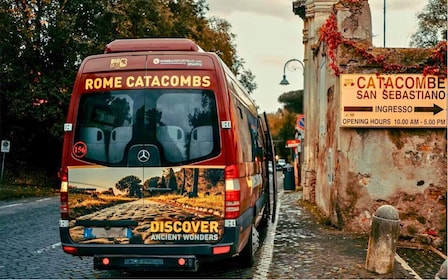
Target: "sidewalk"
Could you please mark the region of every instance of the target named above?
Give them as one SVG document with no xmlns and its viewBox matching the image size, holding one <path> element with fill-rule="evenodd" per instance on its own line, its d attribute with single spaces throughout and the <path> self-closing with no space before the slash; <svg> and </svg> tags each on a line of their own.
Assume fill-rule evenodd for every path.
<svg viewBox="0 0 448 280">
<path fill-rule="evenodd" d="M 299 191 L 287 192 L 280 189 L 278 202 L 279 210 L 274 243 L 272 262 L 267 275 L 269 279 L 420 279 L 412 274 L 412 269 L 406 270 L 399 262 L 395 261 L 394 271 L 388 274 L 381 275 L 364 270 L 369 236 L 344 232 L 332 228 L 318 223 L 313 215 L 307 210 L 299 206 L 298 202 L 303 193 Z"/>
</svg>

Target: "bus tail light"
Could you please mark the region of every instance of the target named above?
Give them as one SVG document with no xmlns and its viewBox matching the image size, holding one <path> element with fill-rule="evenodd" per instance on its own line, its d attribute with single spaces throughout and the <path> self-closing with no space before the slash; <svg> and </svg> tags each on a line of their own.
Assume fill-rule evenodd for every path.
<svg viewBox="0 0 448 280">
<path fill-rule="evenodd" d="M 68 173 L 67 169 L 65 169 L 60 172 L 61 185 L 60 194 L 60 210 L 61 218 L 64 219 L 68 219 L 69 217 L 69 213 L 68 192 Z"/>
<path fill-rule="evenodd" d="M 60 208 L 61 218 L 63 219 L 67 219 L 69 218 L 69 214 L 68 197 L 68 192 L 60 192 Z"/>
<path fill-rule="evenodd" d="M 234 219 L 240 216 L 240 195 L 239 174 L 238 165 L 230 165 L 225 168 L 225 182 L 226 186 L 225 189 L 225 212 L 224 219 Z"/>
<path fill-rule="evenodd" d="M 61 167 L 61 169 L 58 173 L 58 175 L 59 179 L 63 182 L 67 182 L 68 180 L 68 172 L 67 168 L 63 169 Z"/>
<path fill-rule="evenodd" d="M 178 265 L 180 266 L 184 266 L 186 264 L 186 260 L 183 258 L 179 258 L 178 261 Z"/>
<path fill-rule="evenodd" d="M 108 266 L 111 262 L 109 258 L 105 257 L 107 258 L 104 258 L 102 259 L 102 263 L 104 266 Z"/>
<path fill-rule="evenodd" d="M 78 255 L 78 252 L 76 247 L 68 246 L 63 246 L 63 251 L 68 254 L 74 255 Z"/>
<path fill-rule="evenodd" d="M 230 251 L 230 246 L 220 246 L 218 247 L 213 247 L 213 255 L 224 254 L 229 253 Z"/>
<path fill-rule="evenodd" d="M 224 218 L 227 219 L 234 219 L 240 216 L 240 190 L 232 190 L 230 191 L 226 191 L 225 194 L 225 213 Z"/>
</svg>

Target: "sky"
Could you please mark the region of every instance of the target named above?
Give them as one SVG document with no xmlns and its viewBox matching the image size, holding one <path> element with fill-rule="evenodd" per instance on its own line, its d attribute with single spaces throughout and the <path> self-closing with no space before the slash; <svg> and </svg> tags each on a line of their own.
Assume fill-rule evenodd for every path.
<svg viewBox="0 0 448 280">
<path fill-rule="evenodd" d="M 208 16 L 215 16 L 226 20 L 232 25 L 231 32 L 236 35 L 234 42 L 238 56 L 245 61 L 244 67 L 254 73 L 257 89 L 251 94 L 262 112 L 273 113 L 283 106 L 278 102 L 278 98 L 282 93 L 295 90 L 303 89 L 303 70 L 299 62 L 289 62 L 285 74 L 290 84 L 286 86 L 278 85 L 282 79 L 285 63 L 291 59 L 298 59 L 303 61 L 304 53 L 304 46 L 302 42 L 303 20 L 292 12 L 292 0 L 207 0 L 209 7 Z M 409 47 L 410 37 L 417 29 L 416 13 L 422 10 L 428 0 L 369 0 L 372 17 L 373 46 L 378 47 L 383 47 L 384 41 L 384 2 L 386 28 L 385 47 Z"/>
</svg>

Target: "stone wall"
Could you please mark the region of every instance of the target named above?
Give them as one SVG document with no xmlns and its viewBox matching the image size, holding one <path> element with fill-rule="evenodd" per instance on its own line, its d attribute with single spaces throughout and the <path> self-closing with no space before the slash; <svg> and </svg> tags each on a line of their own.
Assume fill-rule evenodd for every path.
<svg viewBox="0 0 448 280">
<path fill-rule="evenodd" d="M 304 18 L 305 70 L 305 117 L 307 121 L 305 135 L 304 165 L 302 166 L 304 198 L 314 202 L 335 226 L 347 230 L 369 232 L 372 216 L 380 205 L 389 204 L 398 209 L 402 225 L 401 232 L 402 237 L 426 241 L 437 246 L 446 241 L 447 145 L 447 130 L 439 128 L 344 128 L 339 126 L 340 112 L 340 98 L 339 75 L 351 73 L 363 74 L 374 73 L 422 73 L 424 65 L 431 66 L 434 49 L 398 49 L 378 48 L 372 47 L 371 20 L 370 9 L 367 1 L 307 1 L 296 7 L 305 11 L 295 13 Z M 327 33 L 325 38 L 322 34 L 322 27 Z M 317 13 L 315 6 L 321 7 Z M 328 20 L 333 16 L 334 22 Z"/>
</svg>

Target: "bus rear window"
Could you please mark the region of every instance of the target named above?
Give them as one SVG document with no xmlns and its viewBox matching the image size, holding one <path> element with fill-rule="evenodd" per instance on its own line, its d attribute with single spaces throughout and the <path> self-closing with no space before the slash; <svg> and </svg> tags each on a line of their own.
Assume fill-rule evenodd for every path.
<svg viewBox="0 0 448 280">
<path fill-rule="evenodd" d="M 184 89 L 146 89 L 144 90 L 126 90 L 91 93 L 82 95 L 78 111 L 74 140 L 73 156 L 86 161 L 111 166 L 166 166 L 174 164 L 183 164 L 216 156 L 219 152 L 220 143 L 216 101 L 213 92 L 208 90 Z M 145 148 L 153 158 L 147 162 L 135 157 Z"/>
</svg>

